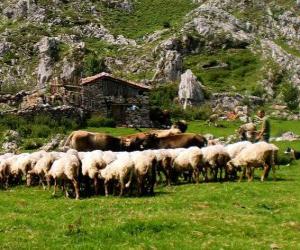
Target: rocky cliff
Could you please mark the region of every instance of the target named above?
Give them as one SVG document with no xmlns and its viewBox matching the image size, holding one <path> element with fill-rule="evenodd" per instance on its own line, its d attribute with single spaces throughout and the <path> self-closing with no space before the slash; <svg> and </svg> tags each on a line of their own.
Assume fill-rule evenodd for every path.
<svg viewBox="0 0 300 250">
<path fill-rule="evenodd" d="M 283 102 L 281 87 L 288 83 L 300 89 L 300 17 L 300 6 L 297 0 L 263 0 L 259 1 L 237 0 L 90 0 L 83 1 L 74 0 L 2 0 L 0 5 L 0 90 L 2 94 L 38 89 L 46 91 L 51 81 L 56 77 L 65 83 L 73 84 L 81 77 L 97 73 L 104 70 L 125 78 L 153 85 L 173 82 L 179 83 L 182 74 L 190 69 L 205 88 L 213 93 L 228 92 L 259 96 L 271 100 L 277 98 L 279 102 Z"/>
</svg>

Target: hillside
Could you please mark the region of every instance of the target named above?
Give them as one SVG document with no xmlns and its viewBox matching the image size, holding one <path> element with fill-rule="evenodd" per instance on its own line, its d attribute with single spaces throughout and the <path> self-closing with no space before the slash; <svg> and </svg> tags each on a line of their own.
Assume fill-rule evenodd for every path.
<svg viewBox="0 0 300 250">
<path fill-rule="evenodd" d="M 107 71 L 117 76 L 151 85 L 174 83 L 178 83 L 183 72 L 190 68 L 210 93 L 221 92 L 236 92 L 281 101 L 283 88 L 288 85 L 300 87 L 300 50 L 299 35 L 300 21 L 299 17 L 300 9 L 295 0 L 281 1 L 264 0 L 260 1 L 214 0 L 91 0 L 84 1 L 53 0 L 5 0 L 0 2 L 0 60 L 1 68 L 0 75 L 1 93 L 15 93 L 21 90 L 46 89 L 51 81 L 56 77 L 67 83 L 74 83 L 79 77 L 92 75 L 101 71 Z"/>
</svg>

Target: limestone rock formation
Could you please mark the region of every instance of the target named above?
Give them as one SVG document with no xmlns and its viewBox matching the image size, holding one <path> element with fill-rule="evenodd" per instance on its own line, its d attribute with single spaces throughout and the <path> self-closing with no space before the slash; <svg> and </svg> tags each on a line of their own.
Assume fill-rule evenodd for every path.
<svg viewBox="0 0 300 250">
<path fill-rule="evenodd" d="M 58 52 L 58 43 L 59 43 L 57 39 L 53 37 L 43 37 L 36 45 L 37 50 L 38 48 L 39 54 L 39 64 L 37 69 L 38 85 L 39 88 L 44 88 L 49 81 L 52 75 L 53 71 L 53 65 Z"/>
<path fill-rule="evenodd" d="M 184 74 L 181 75 L 181 81 L 179 86 L 179 90 L 178 94 L 180 103 L 183 105 L 184 109 L 186 109 L 188 105 L 189 106 L 193 106 L 201 104 L 204 100 L 204 97 L 203 88 L 201 84 L 191 70 L 187 70 Z"/>
</svg>

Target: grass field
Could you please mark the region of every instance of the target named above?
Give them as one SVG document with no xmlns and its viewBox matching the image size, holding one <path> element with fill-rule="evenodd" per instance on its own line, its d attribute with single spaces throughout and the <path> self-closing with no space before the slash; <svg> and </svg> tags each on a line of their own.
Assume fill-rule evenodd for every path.
<svg viewBox="0 0 300 250">
<path fill-rule="evenodd" d="M 106 198 L 101 196 L 97 197 L 85 198 L 79 201 L 65 198 L 60 192 L 57 197 L 51 197 L 51 191 L 45 191 L 37 187 L 32 188 L 18 187 L 12 188 L 6 191 L 0 191 L 0 249 L 156 249 L 270 249 L 271 245 L 286 249 L 300 249 L 300 241 L 299 237 L 300 227 L 300 162 L 295 162 L 290 166 L 281 166 L 277 173 L 277 181 L 270 179 L 262 184 L 257 178 L 253 183 L 244 182 L 185 184 L 171 187 L 157 186 L 155 197 L 145 197 L 141 198 L 127 197 L 123 198 L 113 197 Z M 232 134 L 239 123 L 224 123 L 226 128 L 218 128 L 208 127 L 202 122 L 191 122 L 189 132 L 213 133 L 217 136 Z M 297 122 L 277 121 L 272 121 L 273 134 L 290 130 L 300 134 L 300 129 Z M 133 129 L 87 128 L 88 130 L 107 132 L 117 135 L 127 134 L 137 132 Z M 276 143 L 282 151 L 288 145 L 300 147 L 300 142 L 287 143 L 287 142 Z M 256 178 L 261 173 L 256 172 Z"/>
</svg>

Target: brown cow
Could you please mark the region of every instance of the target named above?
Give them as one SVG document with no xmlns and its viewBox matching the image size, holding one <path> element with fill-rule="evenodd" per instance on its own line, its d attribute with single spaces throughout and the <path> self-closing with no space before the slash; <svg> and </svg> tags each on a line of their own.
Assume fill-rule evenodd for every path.
<svg viewBox="0 0 300 250">
<path fill-rule="evenodd" d="M 120 151 L 122 148 L 122 143 L 120 138 L 113 137 L 113 136 L 102 133 L 95 133 L 84 131 L 73 131 L 67 139 L 64 145 L 64 148 L 70 148 L 75 149 L 78 151 L 84 151 L 101 150 L 105 150 Z"/>
<path fill-rule="evenodd" d="M 192 133 L 183 133 L 185 134 L 181 134 L 173 135 L 161 138 L 158 138 L 154 135 L 150 136 L 144 141 L 143 146 L 144 148 L 151 149 L 159 149 L 178 148 L 187 148 L 193 146 L 197 146 L 201 148 L 202 147 L 207 146 L 207 142 L 206 138 L 200 135 Z"/>
</svg>

